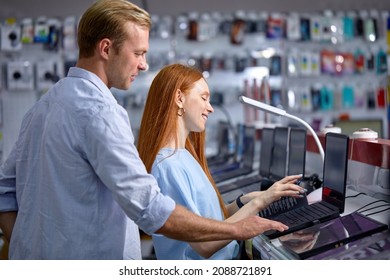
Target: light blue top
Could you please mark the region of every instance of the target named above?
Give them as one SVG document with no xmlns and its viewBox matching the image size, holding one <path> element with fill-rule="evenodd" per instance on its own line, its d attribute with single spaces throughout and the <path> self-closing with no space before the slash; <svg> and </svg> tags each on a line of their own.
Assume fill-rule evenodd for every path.
<svg viewBox="0 0 390 280">
<path fill-rule="evenodd" d="M 71 68 L 67 77 L 61 80 L 31 108 L 22 121 L 21 132 L 9 156 L 0 169 L 0 212 L 9 211 L 18 211 L 16 223 L 11 237 L 9 257 L 13 259 L 141 259 L 139 230 L 132 220 L 145 232 L 151 234 L 162 226 L 174 209 L 175 204 L 172 199 L 161 194 L 154 177 L 148 174 L 137 152 L 127 112 L 116 101 L 111 92 L 97 76 L 79 68 Z"/>
<path fill-rule="evenodd" d="M 208 178 L 198 163 L 188 151 L 184 149 L 179 149 L 172 155 L 174 149 L 164 148 L 158 154 L 152 168 L 152 173 L 156 178 L 163 193 L 173 198 L 177 204 L 181 204 L 191 211 L 203 217 L 219 220 L 223 220 L 223 214 L 220 207 L 217 195 Z M 157 259 L 187 260 L 192 259 L 204 259 L 194 251 L 188 243 L 170 239 L 162 235 L 154 234 L 152 236 Z M 232 241 L 226 246 L 214 254 L 210 259 L 218 259 L 220 260 L 231 259 L 237 255 L 239 247 L 237 241 Z"/>
</svg>

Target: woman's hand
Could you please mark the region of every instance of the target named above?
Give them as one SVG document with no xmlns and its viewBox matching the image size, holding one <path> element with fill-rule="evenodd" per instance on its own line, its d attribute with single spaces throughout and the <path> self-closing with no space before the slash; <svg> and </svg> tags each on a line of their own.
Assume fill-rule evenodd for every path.
<svg viewBox="0 0 390 280">
<path fill-rule="evenodd" d="M 304 194 L 306 190 L 295 183 L 303 176 L 301 175 L 291 175 L 284 178 L 274 183 L 270 188 L 265 191 L 258 191 L 249 193 L 245 195 L 240 198 L 242 203 L 245 204 L 254 199 L 259 208 L 259 210 L 266 208 L 270 204 L 275 201 L 279 200 L 282 196 L 300 197 Z"/>
</svg>

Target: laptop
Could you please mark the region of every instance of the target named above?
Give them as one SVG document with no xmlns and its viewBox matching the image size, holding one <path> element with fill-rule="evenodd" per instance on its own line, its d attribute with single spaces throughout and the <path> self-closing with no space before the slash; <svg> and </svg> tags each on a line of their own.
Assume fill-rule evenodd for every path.
<svg viewBox="0 0 390 280">
<path fill-rule="evenodd" d="M 225 163 L 234 155 L 229 152 L 229 133 L 231 133 L 229 123 L 225 121 L 220 121 L 218 124 L 217 146 L 218 151 L 217 154 L 207 157 L 207 162 L 209 167 L 220 164 L 221 164 Z"/>
<path fill-rule="evenodd" d="M 258 183 L 264 178 L 269 177 L 269 172 L 271 161 L 272 155 L 274 128 L 263 128 L 262 133 L 260 153 L 259 164 L 259 170 L 258 174 L 253 175 L 242 178 L 230 183 L 218 184 L 217 186 L 221 194 L 227 193 L 232 191 L 243 188 L 246 186 L 256 184 L 256 186 L 250 188 L 256 190 L 260 190 Z M 234 199 L 243 192 L 238 190 L 238 195 Z"/>
<path fill-rule="evenodd" d="M 244 126 L 243 129 L 244 130 L 243 134 L 242 141 L 238 143 L 240 152 L 238 153 L 237 160 L 240 164 L 237 168 L 231 169 L 225 172 L 214 174 L 212 174 L 214 180 L 216 184 L 220 182 L 240 176 L 246 175 L 252 173 L 253 169 L 254 156 L 255 150 L 256 132 L 256 128 L 253 126 Z"/>
<path fill-rule="evenodd" d="M 243 124 L 237 124 L 235 139 L 235 152 L 233 157 L 226 161 L 222 162 L 219 164 L 215 164 L 211 166 L 209 166 L 210 173 L 213 175 L 225 172 L 225 171 L 229 171 L 238 168 L 240 165 L 240 161 L 242 157 L 243 149 L 243 141 L 245 130 L 245 125 Z"/>
<path fill-rule="evenodd" d="M 251 179 L 244 178 L 226 185 L 218 186 L 221 194 L 225 202 L 229 203 L 238 197 L 241 193 L 248 193 L 253 191 L 264 190 L 268 189 L 274 182 L 285 177 L 284 173 L 286 168 L 288 175 L 304 174 L 305 170 L 306 150 L 306 130 L 298 128 L 278 127 L 274 129 L 267 129 L 264 136 L 266 137 L 268 142 L 263 151 L 263 143 L 261 150 L 260 160 L 265 162 L 262 167 L 260 166 L 259 174 L 249 177 Z M 270 173 L 272 161 L 275 171 L 271 172 Z M 248 184 L 247 182 L 255 178 L 254 182 Z M 298 203 L 293 201 L 288 201 L 288 203 Z M 294 198 L 289 198 L 289 200 L 297 200 Z M 273 138 L 277 136 L 277 140 Z M 287 157 L 288 159 L 286 164 Z"/>
<path fill-rule="evenodd" d="M 307 133 L 306 130 L 299 128 L 290 128 L 288 154 L 287 175 L 296 175 L 300 174 L 305 175 L 306 148 L 306 137 Z"/>
<path fill-rule="evenodd" d="M 288 154 L 287 175 L 292 175 L 305 174 L 306 148 L 306 137 L 307 133 L 306 130 L 299 128 L 290 128 L 289 137 Z M 284 197 L 279 200 L 272 205 L 278 209 L 288 209 L 292 207 L 296 207 L 306 205 L 306 203 L 304 199 L 289 197 Z M 242 188 L 237 191 L 233 191 L 222 197 L 232 201 L 242 193 L 246 193 L 260 189 L 259 188 L 258 183 L 257 185 L 247 186 Z M 263 186 L 262 190 L 266 189 L 264 188 L 264 181 L 262 185 Z M 273 179 L 268 182 L 273 183 Z M 285 134 L 282 136 L 285 137 Z"/>
<path fill-rule="evenodd" d="M 263 233 L 271 239 L 314 225 L 314 224 L 326 221 L 338 217 L 344 212 L 347 174 L 348 164 L 349 142 L 349 138 L 346 134 L 327 133 L 325 137 L 325 154 L 323 170 L 322 200 L 309 205 L 306 197 L 300 199 L 296 199 L 296 203 L 292 204 L 284 203 L 287 198 L 282 199 L 274 202 L 268 207 L 259 212 L 259 216 L 270 219 L 279 221 L 289 226 L 289 229 L 283 232 L 272 230 Z"/>
<path fill-rule="evenodd" d="M 270 148 L 261 149 L 259 174 L 250 179 L 244 178 L 238 182 L 233 182 L 234 186 L 230 186 L 230 188 L 241 188 L 241 187 L 254 184 L 257 186 L 256 190 L 265 190 L 275 182 L 286 176 L 287 155 L 287 151 L 289 128 L 287 127 L 276 127 L 273 129 L 265 129 L 265 137 L 266 142 L 261 144 L 266 144 L 265 146 Z M 221 193 L 229 189 L 229 187 L 218 186 Z M 272 137 L 272 142 L 271 144 L 270 137 Z"/>
<path fill-rule="evenodd" d="M 371 235 L 386 230 L 389 226 L 357 212 L 354 212 L 350 214 L 343 216 L 300 230 L 299 232 L 295 232 L 282 236 L 278 239 L 285 249 L 292 254 L 295 258 L 302 259 L 312 258 L 312 257 L 330 250 Z"/>
<path fill-rule="evenodd" d="M 273 140 L 273 144 L 271 156 L 271 161 L 268 176 L 262 177 L 258 183 L 255 183 L 255 186 L 258 186 L 256 190 L 260 190 L 262 191 L 266 190 L 273 185 L 276 181 L 280 180 L 286 176 L 287 170 L 288 149 L 287 148 L 289 144 L 289 135 L 290 127 L 275 127 L 274 130 Z"/>
<path fill-rule="evenodd" d="M 274 133 L 274 137 L 271 163 L 270 170 L 268 178 L 272 181 L 275 182 L 285 177 L 287 173 L 287 159 L 288 154 L 287 152 L 287 148 L 289 144 L 289 133 L 290 127 L 276 127 Z M 267 188 L 262 188 L 263 191 Z"/>
</svg>

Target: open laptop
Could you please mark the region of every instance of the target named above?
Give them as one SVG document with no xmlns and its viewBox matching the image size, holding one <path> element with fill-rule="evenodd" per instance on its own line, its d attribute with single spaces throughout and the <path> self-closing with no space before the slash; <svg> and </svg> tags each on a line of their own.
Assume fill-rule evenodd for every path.
<svg viewBox="0 0 390 280">
<path fill-rule="evenodd" d="M 240 160 L 242 159 L 243 147 L 243 141 L 245 130 L 245 126 L 246 125 L 238 123 L 236 127 L 235 144 L 235 152 L 233 157 L 228 160 L 224 162 L 220 162 L 219 164 L 214 164 L 210 166 L 209 167 L 210 173 L 213 175 L 238 168 L 240 165 Z"/>
<path fill-rule="evenodd" d="M 306 148 L 306 130 L 298 128 L 278 127 L 274 129 L 269 129 L 265 131 L 265 136 L 270 143 L 266 145 L 264 151 L 262 145 L 260 161 L 264 161 L 262 157 L 266 158 L 262 169 L 260 165 L 259 175 L 249 176 L 250 180 L 255 179 L 254 182 L 247 184 L 247 178 L 244 178 L 226 185 L 218 187 L 225 202 L 229 203 L 242 193 L 248 193 L 253 191 L 264 190 L 268 189 L 273 183 L 285 177 L 286 170 L 288 175 L 304 174 L 305 170 Z M 297 202 L 291 201 L 292 204 Z"/>
<path fill-rule="evenodd" d="M 262 217 L 279 221 L 289 226 L 289 229 L 283 232 L 271 230 L 263 233 L 270 238 L 275 238 L 313 225 L 322 222 L 338 217 L 344 211 L 345 203 L 346 183 L 348 163 L 349 143 L 349 138 L 346 134 L 327 133 L 325 137 L 325 154 L 323 170 L 322 200 L 309 205 L 306 197 L 301 199 L 297 199 L 295 203 L 291 203 L 288 199 L 282 199 L 274 202 L 268 207 L 258 213 Z"/>
<path fill-rule="evenodd" d="M 238 148 L 240 152 L 238 153 L 237 160 L 240 163 L 238 167 L 233 169 L 230 169 L 224 172 L 216 173 L 212 174 L 214 180 L 216 184 L 220 182 L 240 176 L 249 174 L 253 171 L 254 155 L 255 151 L 256 131 L 255 126 L 244 126 L 243 130 L 243 134 L 242 141 L 238 143 L 239 147 Z"/>
<path fill-rule="evenodd" d="M 209 167 L 213 166 L 214 165 L 223 164 L 227 162 L 229 158 L 230 158 L 235 154 L 231 154 L 229 150 L 229 133 L 233 133 L 230 130 L 230 126 L 228 122 L 224 121 L 220 121 L 218 124 L 217 146 L 218 151 L 217 154 L 207 157 L 207 162 Z"/>
<path fill-rule="evenodd" d="M 271 161 L 272 155 L 274 128 L 263 128 L 262 133 L 260 153 L 259 164 L 259 170 L 258 174 L 253 175 L 242 178 L 229 183 L 217 184 L 218 188 L 221 194 L 223 194 L 231 191 L 237 189 L 260 182 L 262 178 L 265 178 L 269 176 L 269 172 Z M 256 190 L 259 190 L 259 187 L 257 185 Z"/>
<path fill-rule="evenodd" d="M 276 127 L 274 133 L 274 141 L 272 155 L 270 170 L 268 178 L 271 182 L 275 182 L 285 177 L 287 173 L 287 165 L 288 155 L 287 148 L 289 144 L 289 133 L 290 127 Z M 263 185 L 261 190 L 265 190 L 267 187 L 263 188 Z"/>
<path fill-rule="evenodd" d="M 287 170 L 287 175 L 296 175 L 300 174 L 305 175 L 306 148 L 306 137 L 307 133 L 305 129 L 297 128 L 290 128 L 289 141 L 288 159 Z"/>
</svg>

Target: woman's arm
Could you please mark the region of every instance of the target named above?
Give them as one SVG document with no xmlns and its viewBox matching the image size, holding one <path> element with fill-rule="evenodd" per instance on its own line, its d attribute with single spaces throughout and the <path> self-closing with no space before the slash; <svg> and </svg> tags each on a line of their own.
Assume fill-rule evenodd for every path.
<svg viewBox="0 0 390 280">
<path fill-rule="evenodd" d="M 284 178 L 274 183 L 270 188 L 265 191 L 258 191 L 247 193 L 240 197 L 240 201 L 245 204 L 254 199 L 258 199 L 261 200 L 257 203 L 263 204 L 258 207 L 262 207 L 257 212 L 269 206 L 273 202 L 278 200 L 282 197 L 286 196 L 297 197 L 304 193 L 305 189 L 295 184 L 298 179 L 302 177 L 302 175 L 291 175 Z M 226 206 L 229 213 L 229 217 L 233 215 L 239 210 L 236 201 L 234 201 Z"/>
<path fill-rule="evenodd" d="M 229 211 L 230 217 L 225 220 L 225 222 L 234 223 L 250 216 L 256 215 L 261 210 L 267 207 L 271 203 L 279 199 L 284 196 L 289 196 L 298 197 L 304 190 L 303 188 L 295 184 L 295 181 L 301 177 L 301 175 L 294 175 L 292 176 L 288 176 L 273 184 L 268 190 L 264 191 L 253 192 L 243 195 L 240 199 L 244 206 L 240 208 L 237 205 L 235 201 L 227 206 Z M 226 240 L 224 241 L 203 242 L 195 243 L 190 243 L 191 247 L 199 254 L 204 257 L 208 258 L 233 240 Z M 271 223 L 276 222 L 271 220 L 261 218 L 264 225 L 264 230 L 263 232 L 267 230 Z"/>
</svg>

